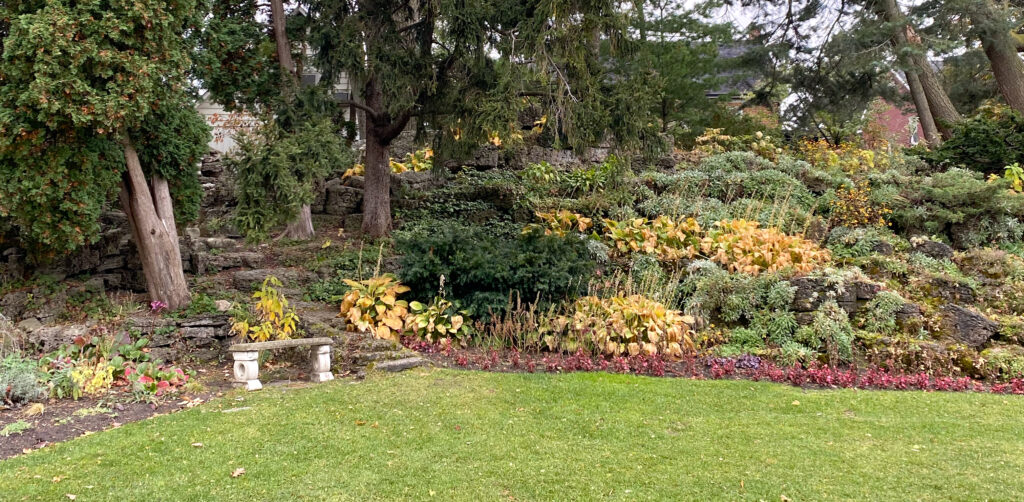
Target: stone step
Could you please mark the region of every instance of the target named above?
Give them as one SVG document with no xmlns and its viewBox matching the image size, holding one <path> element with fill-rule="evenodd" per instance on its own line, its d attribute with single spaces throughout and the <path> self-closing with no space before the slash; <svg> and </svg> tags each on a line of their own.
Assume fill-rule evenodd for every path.
<svg viewBox="0 0 1024 502">
<path fill-rule="evenodd" d="M 407 358 L 377 363 L 372 366 L 372 369 L 377 371 L 394 372 L 398 372 L 410 369 L 428 364 L 428 361 L 420 357 L 407 357 Z"/>
</svg>

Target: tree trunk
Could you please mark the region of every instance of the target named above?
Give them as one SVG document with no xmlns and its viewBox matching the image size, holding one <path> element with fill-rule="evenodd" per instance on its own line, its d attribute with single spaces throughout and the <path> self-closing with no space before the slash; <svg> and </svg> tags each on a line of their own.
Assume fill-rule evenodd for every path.
<svg viewBox="0 0 1024 502">
<path fill-rule="evenodd" d="M 1019 112 L 1024 112 L 1024 63 L 1017 54 L 1017 42 L 1005 25 L 1005 19 L 988 0 L 977 0 L 975 9 L 970 12 L 971 20 L 979 36 L 985 53 L 990 62 L 995 79 L 1000 92 L 1009 106 Z"/>
<path fill-rule="evenodd" d="M 138 249 L 148 292 L 152 301 L 162 302 L 168 308 L 174 310 L 187 306 L 190 302 L 190 295 L 183 271 L 177 232 L 173 212 L 173 208 L 167 180 L 154 175 L 151 185 L 147 183 L 137 153 L 130 140 L 125 139 L 123 145 L 127 169 L 123 176 L 120 199 Z"/>
<path fill-rule="evenodd" d="M 921 83 L 918 74 L 912 71 L 905 72 L 909 88 L 919 119 L 919 123 L 925 139 L 932 148 L 938 147 L 941 143 L 942 139 L 935 124 L 933 116 Z"/>
<path fill-rule="evenodd" d="M 389 146 L 382 143 L 377 130 L 372 124 L 368 124 L 365 151 L 365 170 L 362 233 L 374 237 L 380 237 L 388 234 L 391 228 L 392 222 L 390 207 L 390 196 L 391 174 L 389 159 Z"/>
<path fill-rule="evenodd" d="M 280 65 L 287 75 L 293 75 L 294 67 L 291 55 L 291 49 L 286 30 L 286 21 L 283 4 L 283 0 L 271 0 L 271 11 L 272 23 L 278 60 Z"/>
<path fill-rule="evenodd" d="M 286 19 L 284 11 L 283 0 L 271 0 L 271 12 L 276 50 L 279 63 L 287 79 L 291 80 L 291 83 L 297 84 L 299 68 L 294 65 L 291 53 L 291 47 L 286 31 Z M 299 240 L 308 240 L 316 236 L 312 222 L 310 205 L 306 204 L 302 206 L 296 218 L 288 224 L 284 232 L 277 237 Z"/>
<path fill-rule="evenodd" d="M 909 68 L 909 72 L 916 73 L 930 110 L 933 122 L 944 138 L 949 138 L 952 133 L 951 127 L 961 119 L 937 76 L 934 69 L 925 55 L 926 50 L 912 27 L 908 24 L 899 7 L 897 0 L 882 0 L 879 5 L 879 13 L 886 22 L 893 25 L 893 40 L 898 55 L 903 47 L 907 47 L 911 49 L 904 62 Z"/>
<path fill-rule="evenodd" d="M 941 83 L 931 64 L 923 54 L 917 54 L 910 57 L 914 62 L 922 87 L 930 108 L 935 125 L 940 132 L 943 138 L 947 139 L 952 136 L 952 127 L 962 119 L 957 111 Z"/>
<path fill-rule="evenodd" d="M 308 240 L 314 237 L 315 233 L 311 217 L 311 207 L 307 203 L 301 206 L 298 214 L 294 220 L 288 224 L 286 228 L 279 238 L 284 238 L 300 240 Z"/>
</svg>

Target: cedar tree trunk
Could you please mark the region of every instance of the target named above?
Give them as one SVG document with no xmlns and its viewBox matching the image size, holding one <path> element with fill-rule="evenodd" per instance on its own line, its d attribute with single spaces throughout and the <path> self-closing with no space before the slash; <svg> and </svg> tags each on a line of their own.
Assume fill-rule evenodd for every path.
<svg viewBox="0 0 1024 502">
<path fill-rule="evenodd" d="M 376 77 L 370 76 L 364 82 L 363 91 L 366 107 L 371 113 L 366 113 L 366 127 L 365 168 L 362 233 L 374 237 L 386 236 L 390 231 L 392 224 L 390 196 L 391 176 L 389 149 L 392 141 L 402 132 L 412 115 L 412 110 L 408 109 L 396 118 L 384 110 L 382 93 L 376 84 Z"/>
<path fill-rule="evenodd" d="M 184 275 L 171 198 L 167 180 L 157 175 L 152 176 L 151 183 L 147 183 L 138 155 L 130 140 L 125 139 L 123 145 L 127 169 L 123 176 L 120 197 L 123 209 L 128 218 L 130 227 L 139 253 L 150 300 L 164 303 L 170 309 L 174 310 L 187 306 L 190 302 L 190 295 Z"/>
<path fill-rule="evenodd" d="M 985 53 L 990 62 L 995 79 L 1000 92 L 1009 106 L 1019 112 L 1024 112 L 1024 62 L 1017 53 L 1017 42 L 1014 36 L 1006 29 L 1004 20 L 1001 14 L 989 0 L 977 0 L 977 7 L 970 14 L 971 20 L 977 31 Z"/>
<path fill-rule="evenodd" d="M 925 55 L 925 50 L 920 38 L 906 20 L 902 13 L 896 0 L 880 0 L 880 13 L 885 21 L 893 24 L 893 40 L 898 53 L 901 47 L 909 47 L 914 48 L 906 58 L 906 62 L 912 72 L 916 73 L 930 110 L 933 121 L 943 137 L 948 139 L 952 133 L 951 126 L 960 121 L 961 117 L 956 110 L 941 83 L 933 67 Z M 919 117 L 923 111 L 918 108 Z"/>
<path fill-rule="evenodd" d="M 388 235 L 392 224 L 390 199 L 391 173 L 389 158 L 389 144 L 384 144 L 377 128 L 368 124 L 365 151 L 365 170 L 362 232 L 373 237 Z"/>
<path fill-rule="evenodd" d="M 912 71 L 907 71 L 905 74 L 913 101 L 918 114 L 920 127 L 926 140 L 930 147 L 935 148 L 941 144 L 942 139 L 937 128 L 929 105 L 920 80 L 918 74 Z"/>
</svg>

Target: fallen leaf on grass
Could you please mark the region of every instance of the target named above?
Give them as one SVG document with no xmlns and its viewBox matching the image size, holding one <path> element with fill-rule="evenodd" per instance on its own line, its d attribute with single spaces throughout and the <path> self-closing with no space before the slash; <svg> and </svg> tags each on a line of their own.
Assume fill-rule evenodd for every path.
<svg viewBox="0 0 1024 502">
<path fill-rule="evenodd" d="M 356 420 L 355 423 L 355 425 L 360 426 L 362 426 L 366 424 L 366 421 L 364 420 Z"/>
<path fill-rule="evenodd" d="M 190 445 L 197 448 L 201 448 L 204 447 L 204 444 L 200 442 L 195 442 Z"/>
<path fill-rule="evenodd" d="M 799 406 L 800 404 L 801 403 L 797 400 L 794 400 L 792 403 L 793 406 Z"/>
<path fill-rule="evenodd" d="M 235 469 L 231 474 L 231 478 L 236 478 L 242 476 L 246 471 L 245 469 L 240 467 L 240 468 Z"/>
<path fill-rule="evenodd" d="M 76 495 L 72 494 L 65 494 L 66 497 L 71 500 L 75 500 L 77 498 Z"/>
<path fill-rule="evenodd" d="M 64 479 L 66 477 L 64 476 L 55 476 L 52 480 L 53 483 L 58 483 Z"/>
</svg>

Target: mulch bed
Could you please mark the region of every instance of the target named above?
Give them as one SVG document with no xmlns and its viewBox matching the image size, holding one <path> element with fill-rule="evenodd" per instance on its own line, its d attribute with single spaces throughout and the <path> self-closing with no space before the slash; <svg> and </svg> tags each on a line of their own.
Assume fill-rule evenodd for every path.
<svg viewBox="0 0 1024 502">
<path fill-rule="evenodd" d="M 223 393 L 230 388 L 230 367 L 211 366 L 197 369 L 197 375 L 205 390 L 199 393 L 187 395 L 181 394 L 164 396 L 154 403 L 131 401 L 128 394 L 116 391 L 102 397 L 84 397 L 77 400 L 67 399 L 52 399 L 44 403 L 32 403 L 10 408 L 0 407 L 0 431 L 9 424 L 22 421 L 32 424 L 30 429 L 4 437 L 0 437 L 0 460 L 23 454 L 48 445 L 106 429 L 119 427 L 124 424 L 193 407 Z"/>
</svg>

